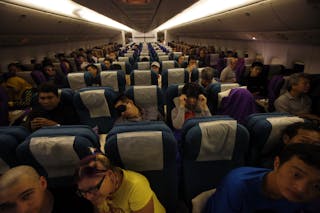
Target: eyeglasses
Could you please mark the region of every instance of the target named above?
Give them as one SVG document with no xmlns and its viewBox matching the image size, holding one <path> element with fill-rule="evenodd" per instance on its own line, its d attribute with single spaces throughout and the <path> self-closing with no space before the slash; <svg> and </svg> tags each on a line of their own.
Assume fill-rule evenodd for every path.
<svg viewBox="0 0 320 213">
<path fill-rule="evenodd" d="M 86 193 L 97 193 L 99 191 L 102 184 L 106 176 L 107 175 L 104 175 L 97 185 L 89 188 L 88 190 L 82 190 L 78 189 L 77 192 L 77 193 L 80 197 L 84 197 L 88 194 Z"/>
</svg>

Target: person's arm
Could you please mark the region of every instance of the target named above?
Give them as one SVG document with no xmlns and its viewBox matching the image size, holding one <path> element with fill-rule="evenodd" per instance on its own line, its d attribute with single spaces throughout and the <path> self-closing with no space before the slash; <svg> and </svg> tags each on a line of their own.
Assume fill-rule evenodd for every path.
<svg viewBox="0 0 320 213">
<path fill-rule="evenodd" d="M 202 94 L 200 94 L 198 100 L 199 100 L 199 104 L 201 109 L 201 116 L 203 117 L 207 116 L 211 116 L 210 110 L 209 109 L 207 105 L 207 98 Z"/>
<path fill-rule="evenodd" d="M 277 99 L 276 99 L 274 103 L 275 111 L 280 112 L 285 112 L 290 113 L 289 106 L 288 107 L 289 102 L 288 101 L 284 101 L 282 97 L 284 96 L 281 96 Z"/>
<path fill-rule="evenodd" d="M 223 69 L 220 75 L 220 81 L 222 82 L 226 81 L 227 76 L 228 72 L 227 74 L 227 69 L 225 69 L 227 68 Z"/>
<path fill-rule="evenodd" d="M 31 120 L 31 129 L 34 130 L 47 126 L 54 126 L 58 125 L 58 123 L 52 120 L 47 119 L 47 118 L 38 117 Z"/>
</svg>

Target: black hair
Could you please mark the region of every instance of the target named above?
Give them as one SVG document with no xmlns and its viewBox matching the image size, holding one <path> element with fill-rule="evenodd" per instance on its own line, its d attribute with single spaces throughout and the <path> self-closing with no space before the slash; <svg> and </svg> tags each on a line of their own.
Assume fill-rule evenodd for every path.
<svg viewBox="0 0 320 213">
<path fill-rule="evenodd" d="M 38 93 L 51 93 L 51 92 L 55 94 L 58 98 L 59 94 L 58 91 L 58 87 L 54 84 L 50 82 L 45 82 L 41 84 L 38 88 Z"/>
<path fill-rule="evenodd" d="M 197 60 L 197 57 L 194 55 L 190 55 L 188 59 L 188 63 L 189 65 L 190 60 Z"/>
<path fill-rule="evenodd" d="M 192 83 L 186 83 L 182 89 L 182 94 L 184 94 L 188 97 L 191 97 L 198 98 L 199 95 L 203 93 L 202 92 L 199 84 L 191 82 Z"/>
<path fill-rule="evenodd" d="M 253 68 L 257 66 L 263 68 L 263 64 L 261 62 L 257 61 L 256 61 L 252 63 L 251 68 Z"/>
<path fill-rule="evenodd" d="M 97 66 L 93 64 L 90 64 L 86 66 L 85 69 L 86 70 L 88 71 L 88 68 L 91 67 L 97 69 L 99 71 Z"/>
<path fill-rule="evenodd" d="M 290 144 L 286 146 L 280 154 L 279 157 L 280 161 L 280 165 L 282 165 L 293 157 L 296 156 L 306 164 L 310 166 L 314 167 L 320 170 L 320 145 L 318 144 L 297 143 L 293 143 L 295 144 Z"/>
<path fill-rule="evenodd" d="M 320 132 L 320 131 L 319 127 L 315 124 L 311 122 L 298 122 L 291 124 L 285 127 L 285 128 L 282 133 L 282 135 L 287 135 L 290 139 L 297 135 L 299 129 L 307 130 L 311 131 L 315 131 Z"/>
</svg>

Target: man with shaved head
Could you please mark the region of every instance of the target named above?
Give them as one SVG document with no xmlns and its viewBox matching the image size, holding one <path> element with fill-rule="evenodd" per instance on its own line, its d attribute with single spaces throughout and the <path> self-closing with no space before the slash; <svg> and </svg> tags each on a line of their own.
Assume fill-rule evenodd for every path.
<svg viewBox="0 0 320 213">
<path fill-rule="evenodd" d="M 79 197 L 79 198 L 70 193 L 66 193 L 58 195 L 58 193 L 49 191 L 47 188 L 47 182 L 45 177 L 39 175 L 35 170 L 35 169 L 29 166 L 17 166 L 4 173 L 0 178 L 0 213 L 7 213 L 11 212 L 18 213 L 48 213 L 55 212 L 53 213 L 72 212 L 92 212 L 92 208 L 89 203 Z"/>
</svg>

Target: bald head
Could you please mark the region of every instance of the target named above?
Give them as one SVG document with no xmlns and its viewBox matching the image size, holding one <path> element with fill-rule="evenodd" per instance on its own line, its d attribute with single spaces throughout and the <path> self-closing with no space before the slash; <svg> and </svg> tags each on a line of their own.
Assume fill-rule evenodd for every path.
<svg viewBox="0 0 320 213">
<path fill-rule="evenodd" d="M 26 213 L 34 213 L 51 212 L 52 206 L 52 200 L 50 192 L 47 189 L 47 183 L 45 178 L 37 173 L 32 167 L 28 166 L 19 166 L 11 169 L 4 173 L 0 178 L 0 212 L 7 213 L 7 212 Z"/>
<path fill-rule="evenodd" d="M 39 179 L 39 175 L 35 170 L 33 167 L 22 165 L 24 166 L 18 166 L 11 169 L 4 173 L 0 178 L 0 191 L 4 190 L 6 188 L 11 186 L 16 183 L 21 181 L 24 180 L 31 182 L 37 182 Z"/>
</svg>

